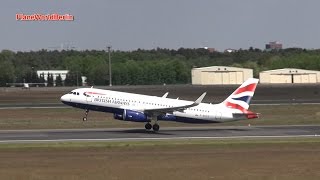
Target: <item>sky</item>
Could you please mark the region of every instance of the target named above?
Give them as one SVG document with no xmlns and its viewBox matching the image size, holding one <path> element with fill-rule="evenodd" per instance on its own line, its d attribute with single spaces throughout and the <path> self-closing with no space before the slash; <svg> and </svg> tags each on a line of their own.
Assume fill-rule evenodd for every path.
<svg viewBox="0 0 320 180">
<path fill-rule="evenodd" d="M 319 21 L 320 13 L 320 1 L 314 0 L 181 0 L 77 0 L 2 0 L 0 7 L 0 51 L 4 49 L 16 51 L 36 51 L 42 49 L 52 50 L 62 48 L 72 47 L 77 50 L 102 50 L 109 46 L 113 49 L 127 51 L 139 49 L 170 48 L 168 49 L 209 47 L 222 51 L 227 48 L 240 49 L 247 49 L 251 47 L 264 49 L 267 42 L 278 41 L 282 43 L 284 48 L 297 47 L 312 49 L 320 49 L 320 25 Z M 21 13 L 29 15 L 36 14 L 70 14 L 74 16 L 74 21 L 16 21 L 16 15 Z"/>
</svg>

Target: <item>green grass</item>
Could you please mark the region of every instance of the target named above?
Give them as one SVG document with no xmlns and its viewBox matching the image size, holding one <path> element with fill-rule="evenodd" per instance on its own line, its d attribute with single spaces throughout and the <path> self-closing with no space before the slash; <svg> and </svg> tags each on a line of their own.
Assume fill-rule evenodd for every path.
<svg viewBox="0 0 320 180">
<path fill-rule="evenodd" d="M 127 128 L 131 127 L 138 128 L 144 128 L 143 123 L 128 122 L 116 120 L 113 119 L 112 114 L 108 113 L 94 112 L 90 112 L 88 118 L 88 122 L 83 122 L 82 118 L 84 114 L 83 110 L 71 108 L 66 108 L 64 109 L 30 109 L 0 110 L 1 115 L 0 122 L 0 129 L 48 129 L 83 128 L 111 128 L 118 127 Z M 283 105 L 271 106 L 251 106 L 252 111 L 261 113 L 260 118 L 258 119 L 244 120 L 232 122 L 209 124 L 204 125 L 188 124 L 172 122 L 162 121 L 159 122 L 162 127 L 175 127 L 198 126 L 224 126 L 233 125 L 246 126 L 249 124 L 253 126 L 256 125 L 289 125 L 320 124 L 320 105 Z"/>
<path fill-rule="evenodd" d="M 316 179 L 320 179 L 320 174 L 318 169 L 320 165 L 320 138 L 285 138 L 283 139 L 254 139 L 200 140 L 158 141 L 128 142 L 92 142 L 48 143 L 14 144 L 0 144 L 0 179 L 47 179 L 51 180 L 90 179 L 151 179 L 155 180 L 168 179 L 190 179 L 194 180 L 203 179 L 224 179 L 269 180 L 279 179 L 283 180 Z"/>
</svg>

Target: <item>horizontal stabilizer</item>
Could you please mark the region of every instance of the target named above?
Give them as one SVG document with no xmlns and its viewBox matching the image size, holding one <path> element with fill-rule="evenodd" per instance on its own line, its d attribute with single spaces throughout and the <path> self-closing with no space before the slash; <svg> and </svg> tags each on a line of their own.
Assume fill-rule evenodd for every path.
<svg viewBox="0 0 320 180">
<path fill-rule="evenodd" d="M 249 111 L 246 113 L 233 113 L 234 118 L 235 117 L 236 117 L 240 118 L 239 117 L 243 118 L 244 117 L 248 119 L 252 119 L 259 118 L 260 114 L 261 113 L 256 113 Z"/>
</svg>

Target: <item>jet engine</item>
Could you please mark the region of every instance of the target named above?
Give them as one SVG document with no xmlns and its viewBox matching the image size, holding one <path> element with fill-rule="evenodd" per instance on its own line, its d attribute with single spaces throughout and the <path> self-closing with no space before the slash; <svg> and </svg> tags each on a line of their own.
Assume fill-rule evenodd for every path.
<svg viewBox="0 0 320 180">
<path fill-rule="evenodd" d="M 176 120 L 176 116 L 175 116 L 171 114 L 163 114 L 158 116 L 157 115 L 157 120 L 159 120 L 172 121 Z"/>
<path fill-rule="evenodd" d="M 141 122 L 148 122 L 150 121 L 146 115 L 144 113 L 136 111 L 130 110 L 126 110 L 126 108 L 123 112 L 123 114 L 115 113 L 114 116 L 115 119 L 128 121 Z"/>
</svg>

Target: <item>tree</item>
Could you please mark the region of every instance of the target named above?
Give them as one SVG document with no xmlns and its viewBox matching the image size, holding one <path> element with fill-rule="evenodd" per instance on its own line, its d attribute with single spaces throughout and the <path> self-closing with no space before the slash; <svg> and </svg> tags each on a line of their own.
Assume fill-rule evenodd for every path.
<svg viewBox="0 0 320 180">
<path fill-rule="evenodd" d="M 47 75 L 47 86 L 49 87 L 53 87 L 54 84 L 53 75 L 49 73 Z"/>
<path fill-rule="evenodd" d="M 44 84 L 45 82 L 45 77 L 44 79 L 45 74 L 43 73 L 41 73 L 39 79 L 39 83 L 43 83 Z M 45 85 L 39 85 L 41 86 L 45 86 Z"/>
<path fill-rule="evenodd" d="M 108 80 L 109 80 L 108 66 L 106 62 L 106 59 L 102 57 L 91 57 L 90 62 L 87 66 L 88 72 L 89 73 L 84 75 L 88 77 L 87 81 L 89 85 L 104 85 L 109 84 Z"/>
<path fill-rule="evenodd" d="M 71 75 L 68 73 L 66 75 L 66 80 L 65 78 L 64 85 L 67 86 L 73 86 Z"/>
<path fill-rule="evenodd" d="M 82 86 L 82 81 L 81 74 L 77 72 L 75 72 L 69 71 L 66 76 L 65 83 L 64 81 L 65 86 Z"/>
<path fill-rule="evenodd" d="M 30 80 L 31 78 L 30 82 L 35 83 L 39 83 L 39 77 L 35 70 L 33 69 L 35 68 L 32 68 L 31 75 Z"/>
<path fill-rule="evenodd" d="M 57 87 L 63 86 L 63 84 L 62 79 L 60 73 L 56 78 L 56 79 L 55 83 Z"/>
<path fill-rule="evenodd" d="M 232 66 L 254 68 L 254 77 L 258 76 L 260 70 L 284 68 L 298 68 L 320 70 L 320 50 L 309 50 L 298 48 L 290 48 L 277 51 L 263 51 L 253 47 L 246 49 L 241 49 L 234 53 L 212 52 L 202 48 L 197 49 L 181 48 L 179 50 L 158 48 L 150 50 L 141 49 L 130 51 L 112 51 L 113 84 L 117 85 L 126 84 L 159 84 L 190 83 L 191 73 L 191 68 L 196 67 L 217 66 Z M 106 51 L 89 50 L 83 51 L 51 51 L 45 50 L 26 52 L 15 52 L 7 50 L 0 51 L 0 86 L 4 86 L 10 82 L 35 82 L 43 83 L 45 74 L 38 77 L 34 69 L 66 69 L 70 72 L 65 82 L 66 85 L 73 86 L 78 85 L 82 84 L 81 75 L 87 76 L 88 85 L 104 85 L 109 84 L 108 58 Z M 58 79 L 58 85 L 60 84 Z"/>
<path fill-rule="evenodd" d="M 75 80 L 74 84 L 78 86 L 82 86 L 82 80 L 81 76 L 82 76 L 80 72 L 76 72 L 74 73 L 75 79 Z"/>
<path fill-rule="evenodd" d="M 6 86 L 6 83 L 9 83 L 14 82 L 14 68 L 10 62 L 6 61 L 2 62 L 0 60 L 0 86 Z"/>
</svg>

